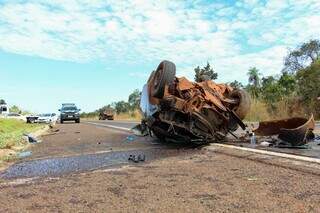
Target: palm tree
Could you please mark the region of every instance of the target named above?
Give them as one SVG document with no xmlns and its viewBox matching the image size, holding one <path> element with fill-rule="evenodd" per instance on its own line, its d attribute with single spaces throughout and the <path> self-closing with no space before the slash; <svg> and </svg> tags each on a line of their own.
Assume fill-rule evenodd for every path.
<svg viewBox="0 0 320 213">
<path fill-rule="evenodd" d="M 253 98 L 258 98 L 259 94 L 260 82 L 260 75 L 259 70 L 255 67 L 253 67 L 249 69 L 247 75 L 248 73 L 249 79 L 248 78 L 249 84 L 249 91 L 251 94 Z"/>
</svg>

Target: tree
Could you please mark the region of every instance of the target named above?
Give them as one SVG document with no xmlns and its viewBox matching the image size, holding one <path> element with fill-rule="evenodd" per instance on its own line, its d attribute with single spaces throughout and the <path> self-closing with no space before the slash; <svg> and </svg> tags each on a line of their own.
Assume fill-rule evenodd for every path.
<svg viewBox="0 0 320 213">
<path fill-rule="evenodd" d="M 295 92 L 296 86 L 296 79 L 295 75 L 287 73 L 288 72 L 283 72 L 278 82 L 281 89 L 281 95 L 287 97 L 291 95 Z"/>
<path fill-rule="evenodd" d="M 320 41 L 318 40 L 311 40 L 308 42 L 304 43 L 300 46 L 294 50 L 291 50 L 285 59 L 283 71 L 291 73 L 294 73 L 309 66 L 312 63 L 314 63 L 319 59 L 320 55 Z"/>
<path fill-rule="evenodd" d="M 234 81 L 229 84 L 229 85 L 235 89 L 242 89 L 244 87 L 242 83 L 236 80 L 234 80 Z"/>
<path fill-rule="evenodd" d="M 207 80 L 214 80 L 218 78 L 218 73 L 215 72 L 209 63 L 208 61 L 207 64 L 207 65 L 202 68 L 201 68 L 198 66 L 194 69 L 195 73 L 195 81 L 197 82 L 201 82 Z"/>
<path fill-rule="evenodd" d="M 6 104 L 5 100 L 4 99 L 0 99 L 0 104 L 3 105 L 1 104 Z"/>
<path fill-rule="evenodd" d="M 139 108 L 140 99 L 141 93 L 138 89 L 136 89 L 129 95 L 128 100 L 128 101 L 130 108 L 130 110 L 133 111 Z"/>
<path fill-rule="evenodd" d="M 120 102 L 115 102 L 114 105 L 116 107 L 114 107 L 117 113 L 117 114 L 122 113 L 124 113 L 129 112 L 130 106 L 128 102 L 122 101 L 118 101 Z"/>
<path fill-rule="evenodd" d="M 320 104 L 318 100 L 317 99 L 320 95 L 320 58 L 319 60 L 313 63 L 309 66 L 304 69 L 298 71 L 297 74 L 297 81 L 298 93 L 301 97 L 307 110 L 307 112 L 312 113 L 313 113 L 317 116 L 320 117 L 320 113 L 318 109 L 320 108 Z"/>
<path fill-rule="evenodd" d="M 247 75 L 248 73 L 249 78 L 249 80 L 248 78 L 249 83 L 247 87 L 247 89 L 253 98 L 257 98 L 259 97 L 260 79 L 260 75 L 259 70 L 255 67 L 253 67 L 249 69 Z"/>
<path fill-rule="evenodd" d="M 269 77 L 263 77 L 261 82 L 261 96 L 263 100 L 267 103 L 272 106 L 278 101 L 281 100 L 282 96 L 282 89 L 278 81 L 275 77 L 271 76 L 267 76 Z"/>
<path fill-rule="evenodd" d="M 20 114 L 22 112 L 20 108 L 18 106 L 14 105 L 11 107 L 10 107 L 9 111 L 13 113 L 19 113 Z"/>
</svg>

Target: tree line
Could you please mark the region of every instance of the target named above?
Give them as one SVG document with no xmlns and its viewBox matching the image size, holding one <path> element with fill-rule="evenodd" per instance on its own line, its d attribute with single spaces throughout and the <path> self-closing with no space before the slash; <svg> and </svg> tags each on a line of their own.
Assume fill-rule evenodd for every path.
<svg viewBox="0 0 320 213">
<path fill-rule="evenodd" d="M 87 113 L 85 112 L 81 113 L 81 116 L 84 117 L 94 117 L 98 116 L 101 112 L 103 112 L 108 109 L 110 109 L 114 110 L 114 112 L 118 114 L 125 113 L 132 113 L 132 114 L 139 109 L 139 107 L 141 92 L 137 89 L 136 89 L 128 96 L 128 100 L 126 101 L 122 100 L 117 102 L 114 102 L 110 104 L 108 104 L 92 112 Z"/>
<path fill-rule="evenodd" d="M 280 109 L 279 104 L 280 102 L 286 106 L 286 113 L 289 115 L 307 115 L 314 114 L 319 120 L 320 116 L 320 57 L 320 40 L 311 40 L 300 45 L 296 49 L 290 50 L 284 60 L 284 65 L 280 75 L 263 76 L 257 68 L 253 67 L 247 73 L 249 77 L 248 85 L 245 86 L 237 85 L 247 90 L 251 95 L 253 99 L 262 101 L 267 104 L 268 109 L 271 114 L 278 114 L 285 109 Z M 237 84 L 237 82 L 233 82 L 233 84 Z"/>
</svg>

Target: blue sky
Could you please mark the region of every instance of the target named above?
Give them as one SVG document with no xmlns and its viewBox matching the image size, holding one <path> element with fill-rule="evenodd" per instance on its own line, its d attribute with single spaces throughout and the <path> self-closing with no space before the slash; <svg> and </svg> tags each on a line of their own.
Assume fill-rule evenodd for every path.
<svg viewBox="0 0 320 213">
<path fill-rule="evenodd" d="M 0 97 L 5 98 L 10 105 L 16 104 L 25 109 L 37 112 L 45 112 L 56 111 L 62 102 L 76 102 L 83 111 L 90 111 L 109 103 L 127 98 L 128 94 L 136 88 L 141 88 L 150 73 L 162 59 L 167 59 L 176 63 L 178 76 L 183 76 L 193 79 L 193 68 L 209 61 L 219 74 L 218 82 L 228 82 L 236 80 L 246 83 L 247 78 L 246 73 L 250 67 L 255 66 L 266 76 L 280 73 L 284 58 L 289 48 L 293 48 L 307 40 L 320 37 L 320 0 L 274 0 L 204 1 L 198 0 L 194 1 L 108 0 L 58 0 L 54 1 L 34 0 L 7 1 L 0 0 Z"/>
</svg>

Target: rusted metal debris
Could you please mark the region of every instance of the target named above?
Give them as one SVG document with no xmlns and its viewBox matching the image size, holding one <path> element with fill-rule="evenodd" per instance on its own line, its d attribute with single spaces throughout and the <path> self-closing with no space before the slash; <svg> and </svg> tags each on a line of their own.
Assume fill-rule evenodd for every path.
<svg viewBox="0 0 320 213">
<path fill-rule="evenodd" d="M 224 139 L 227 134 L 236 130 L 239 126 L 244 129 L 246 126 L 242 121 L 250 109 L 250 96 L 243 90 L 234 89 L 226 84 L 218 84 L 210 80 L 206 80 L 199 83 L 191 82 L 184 77 L 179 78 L 175 77 L 176 69 L 175 65 L 171 62 L 167 61 L 162 61 L 157 68 L 150 76 L 148 83 L 144 86 L 141 99 L 141 109 L 144 115 L 144 118 L 141 125 L 134 129 L 141 131 L 143 136 L 147 132 L 163 140 L 175 142 L 189 142 L 199 144 L 203 144 L 219 140 Z"/>
<path fill-rule="evenodd" d="M 305 144 L 311 140 L 315 137 L 312 131 L 315 129 L 315 122 L 312 114 L 309 119 L 298 117 L 291 118 L 287 119 L 279 120 L 266 121 L 260 122 L 258 128 L 254 129 L 253 131 L 256 135 L 261 136 L 268 136 L 277 135 L 279 139 L 294 146 L 300 146 Z"/>
</svg>

